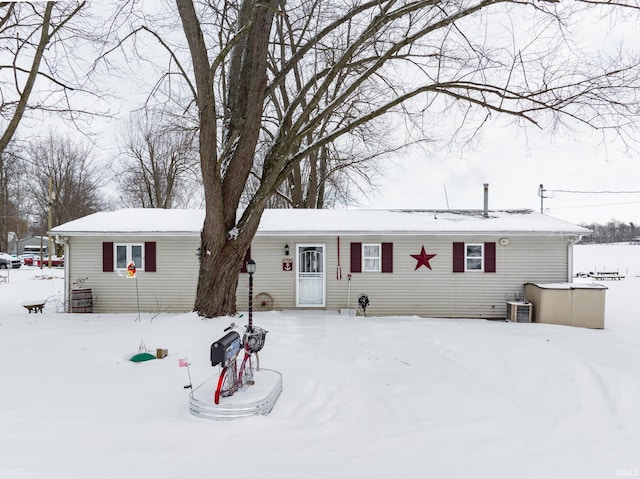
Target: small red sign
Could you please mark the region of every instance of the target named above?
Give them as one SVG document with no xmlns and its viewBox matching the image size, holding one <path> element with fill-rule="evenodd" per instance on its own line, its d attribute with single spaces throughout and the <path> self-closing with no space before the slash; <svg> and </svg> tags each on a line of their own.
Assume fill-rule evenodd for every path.
<svg viewBox="0 0 640 479">
<path fill-rule="evenodd" d="M 134 278 L 136 274 L 136 268 L 134 263 L 132 262 L 128 264 L 127 269 L 127 277 L 132 278 Z"/>
</svg>

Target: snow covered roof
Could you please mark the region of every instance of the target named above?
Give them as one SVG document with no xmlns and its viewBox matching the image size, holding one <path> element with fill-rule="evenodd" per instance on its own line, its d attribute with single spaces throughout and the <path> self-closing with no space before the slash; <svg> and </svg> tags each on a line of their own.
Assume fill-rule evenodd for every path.
<svg viewBox="0 0 640 479">
<path fill-rule="evenodd" d="M 193 209 L 167 209 L 134 208 L 99 212 L 59 225 L 51 230 L 51 234 L 63 236 L 113 234 L 124 233 L 133 234 L 137 233 L 144 234 L 152 233 L 178 235 L 192 235 L 197 234 L 201 231 L 204 219 L 204 211 Z"/>
<path fill-rule="evenodd" d="M 561 290 L 584 289 L 608 289 L 606 286 L 598 283 L 527 283 L 532 284 L 541 289 Z"/>
<path fill-rule="evenodd" d="M 351 209 L 338 210 L 298 209 L 273 209 L 264 211 L 257 235 L 305 234 L 322 235 L 349 234 L 462 234 L 466 233 L 583 235 L 590 234 L 589 230 L 550 216 L 544 215 L 531 210 L 511 210 L 489 211 L 486 218 L 481 210 L 373 210 Z M 115 234 L 124 233 L 130 234 L 195 235 L 200 233 L 204 219 L 204 211 L 191 209 L 123 209 L 118 211 L 100 212 L 63 224 L 52 229 L 51 234 L 63 236 Z"/>
<path fill-rule="evenodd" d="M 327 234 L 344 233 L 351 234 L 368 233 L 419 234 L 423 233 L 436 234 L 489 233 L 494 234 L 506 233 L 567 234 L 575 235 L 588 234 L 589 230 L 558 219 L 529 210 L 515 210 L 489 211 L 486 218 L 481 210 L 353 210 L 272 210 L 266 211 L 260 223 L 259 234 L 274 234 L 304 232 L 316 234 Z"/>
</svg>

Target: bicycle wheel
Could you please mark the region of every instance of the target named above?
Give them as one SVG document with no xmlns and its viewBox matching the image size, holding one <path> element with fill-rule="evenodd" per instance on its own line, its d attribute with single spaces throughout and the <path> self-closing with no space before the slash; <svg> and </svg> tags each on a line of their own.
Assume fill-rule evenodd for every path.
<svg viewBox="0 0 640 479">
<path fill-rule="evenodd" d="M 220 397 L 231 396 L 237 388 L 236 379 L 236 366 L 235 361 L 229 366 L 225 366 L 222 370 L 220 374 L 214 396 L 214 403 L 219 405 Z"/>
<path fill-rule="evenodd" d="M 240 386 L 244 389 L 249 386 L 254 384 L 254 374 L 253 365 L 252 361 L 251 354 L 245 352 L 245 354 L 239 371 L 238 378 L 238 382 Z"/>
</svg>

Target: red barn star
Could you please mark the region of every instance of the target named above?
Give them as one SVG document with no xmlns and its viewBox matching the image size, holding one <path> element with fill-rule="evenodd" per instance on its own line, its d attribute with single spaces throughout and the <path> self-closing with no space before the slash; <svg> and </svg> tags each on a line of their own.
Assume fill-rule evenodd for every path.
<svg viewBox="0 0 640 479">
<path fill-rule="evenodd" d="M 435 254 L 427 254 L 425 250 L 424 246 L 422 246 L 420 254 L 416 255 L 410 255 L 417 260 L 417 264 L 414 271 L 418 269 L 419 267 L 424 265 L 425 266 L 431 270 L 432 269 L 429 263 L 430 259 L 431 259 L 437 255 Z"/>
</svg>

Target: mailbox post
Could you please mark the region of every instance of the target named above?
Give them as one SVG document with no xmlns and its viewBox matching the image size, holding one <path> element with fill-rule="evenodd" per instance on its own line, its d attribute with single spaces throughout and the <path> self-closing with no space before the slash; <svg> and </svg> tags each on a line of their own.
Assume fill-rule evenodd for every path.
<svg viewBox="0 0 640 479">
<path fill-rule="evenodd" d="M 248 316 L 248 326 L 247 331 L 252 332 L 253 330 L 253 305 L 252 307 L 253 299 L 253 275 L 256 270 L 256 265 L 255 260 L 249 259 L 246 265 L 246 269 L 249 275 L 249 293 Z"/>
</svg>

